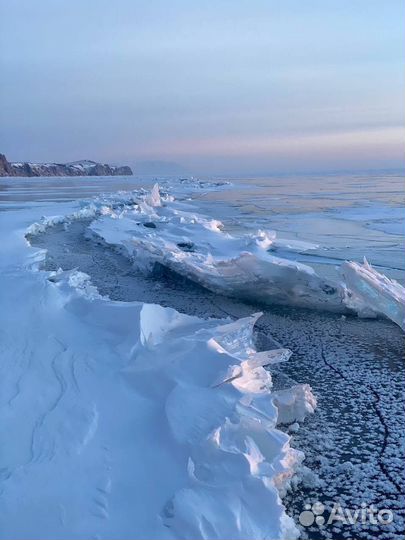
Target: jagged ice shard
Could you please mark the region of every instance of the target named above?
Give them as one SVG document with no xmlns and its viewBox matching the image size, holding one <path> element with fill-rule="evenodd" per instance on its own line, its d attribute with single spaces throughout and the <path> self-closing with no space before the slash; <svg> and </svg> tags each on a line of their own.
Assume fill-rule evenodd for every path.
<svg viewBox="0 0 405 540">
<path fill-rule="evenodd" d="M 341 270 L 343 276 L 348 290 L 347 304 L 352 307 L 358 312 L 360 316 L 370 316 L 383 315 L 399 325 L 401 329 L 405 331 L 405 288 L 395 281 L 390 279 L 377 271 L 365 259 L 362 265 L 355 262 L 346 262 L 342 265 Z"/>
</svg>

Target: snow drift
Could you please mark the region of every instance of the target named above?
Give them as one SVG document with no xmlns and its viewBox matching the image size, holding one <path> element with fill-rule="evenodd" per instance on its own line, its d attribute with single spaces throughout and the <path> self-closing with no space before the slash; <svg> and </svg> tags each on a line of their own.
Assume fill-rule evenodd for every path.
<svg viewBox="0 0 405 540">
<path fill-rule="evenodd" d="M 19 211 L 0 214 L 1 233 L 2 307 L 0 313 L 2 359 L 0 385 L 0 433 L 2 444 L 0 459 L 2 502 L 0 533 L 1 538 L 254 538 L 285 539 L 298 538 L 299 531 L 291 518 L 286 515 L 280 496 L 286 491 L 304 455 L 290 447 L 290 437 L 277 428 L 279 413 L 273 399 L 271 372 L 265 366 L 288 360 L 291 353 L 285 349 L 256 352 L 253 340 L 253 327 L 260 314 L 232 322 L 200 319 L 179 314 L 173 309 L 133 302 L 115 302 L 101 296 L 81 271 L 37 272 L 46 252 L 33 249 L 23 240 L 27 222 L 39 219 L 35 208 L 26 213 Z M 308 411 L 315 398 L 307 392 L 309 402 L 302 407 L 302 418 Z M 61 220 L 54 217 L 41 225 L 51 226 Z M 71 209 L 69 219 L 82 215 Z"/>
</svg>

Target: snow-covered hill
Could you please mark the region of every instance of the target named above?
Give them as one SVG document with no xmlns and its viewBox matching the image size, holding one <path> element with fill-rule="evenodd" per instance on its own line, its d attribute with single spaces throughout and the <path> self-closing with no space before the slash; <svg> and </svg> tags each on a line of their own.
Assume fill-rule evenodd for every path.
<svg viewBox="0 0 405 540">
<path fill-rule="evenodd" d="M 45 176 L 101 176 L 132 175 L 132 171 L 130 167 L 126 166 L 118 166 L 103 164 L 88 160 L 78 161 L 64 164 L 54 163 L 9 162 L 4 155 L 0 154 L 0 176 L 13 176 L 34 177 Z"/>
</svg>

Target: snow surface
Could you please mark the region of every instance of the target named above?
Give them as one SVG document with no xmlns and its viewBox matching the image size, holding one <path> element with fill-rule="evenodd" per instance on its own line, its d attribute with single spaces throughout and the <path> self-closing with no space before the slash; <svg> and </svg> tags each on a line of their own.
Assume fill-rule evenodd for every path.
<svg viewBox="0 0 405 540">
<path fill-rule="evenodd" d="M 32 248 L 26 238 L 60 222 L 101 214 L 116 223 L 117 202 L 78 208 L 74 203 L 59 205 L 64 213 L 39 220 L 40 207 L 0 213 L 1 236 L 0 251 L 2 307 L 0 317 L 2 358 L 0 404 L 2 507 L 0 521 L 1 538 L 247 538 L 296 539 L 300 531 L 286 514 L 281 500 L 304 456 L 289 445 L 289 436 L 276 428 L 279 411 L 273 402 L 271 373 L 264 366 L 288 360 L 290 352 L 285 349 L 256 353 L 252 338 L 253 327 L 260 314 L 230 323 L 181 315 L 173 309 L 137 302 L 116 302 L 101 296 L 86 274 L 78 271 L 40 272 L 46 251 Z M 301 419 L 315 403 L 311 392 L 305 387 L 308 403 L 302 402 Z M 214 233 L 216 226 L 210 223 L 206 229 Z M 296 408 L 297 401 L 292 395 L 290 401 Z"/>
</svg>

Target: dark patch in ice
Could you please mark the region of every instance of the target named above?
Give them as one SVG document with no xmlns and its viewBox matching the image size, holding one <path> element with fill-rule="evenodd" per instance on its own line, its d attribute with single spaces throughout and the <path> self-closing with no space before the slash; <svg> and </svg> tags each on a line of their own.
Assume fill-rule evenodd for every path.
<svg viewBox="0 0 405 540">
<path fill-rule="evenodd" d="M 179 248 L 187 252 L 191 252 L 195 251 L 194 248 L 194 243 L 192 242 L 181 242 L 177 243 L 177 245 Z"/>
<path fill-rule="evenodd" d="M 149 228 L 156 228 L 156 224 L 153 222 L 144 222 L 143 225 L 144 227 Z"/>
<path fill-rule="evenodd" d="M 216 295 L 159 265 L 148 276 L 135 268 L 127 258 L 113 250 L 85 239 L 84 234 L 89 221 L 72 222 L 66 231 L 61 224 L 30 240 L 35 245 L 49 250 L 45 265 L 48 270 L 77 268 L 88 274 L 101 293 L 115 300 L 128 301 L 136 300 L 173 307 L 181 312 L 202 317 L 244 317 L 259 309 L 265 312 L 257 324 L 257 345 L 262 349 L 274 347 L 277 342 L 293 351 L 290 361 L 271 368 L 275 387 L 282 388 L 298 383 L 310 383 L 318 400 L 318 409 L 292 434 L 292 446 L 306 452 L 305 465 L 319 476 L 320 485 L 301 484 L 283 499 L 288 513 L 299 523 L 299 515 L 309 503 L 322 502 L 329 509 L 338 500 L 345 508 L 356 509 L 363 503 L 373 504 L 379 509 L 386 508 L 394 512 L 394 522 L 390 525 L 338 525 L 302 527 L 302 538 L 320 539 L 329 538 L 340 540 L 346 537 L 353 539 L 403 539 L 405 511 L 405 437 L 405 391 L 403 383 L 405 371 L 403 334 L 399 328 L 386 320 L 365 320 L 296 308 L 259 306 Z"/>
<path fill-rule="evenodd" d="M 296 521 L 306 505 L 320 501 L 330 510 L 334 502 L 340 502 L 343 507 L 351 509 L 361 508 L 361 504 L 372 505 L 379 509 L 387 508 L 394 513 L 394 522 L 390 525 L 361 525 L 351 526 L 337 523 L 320 528 L 316 525 L 304 529 L 303 538 L 340 538 L 368 539 L 373 537 L 403 539 L 405 499 L 405 473 L 403 465 L 405 452 L 404 367 L 403 333 L 385 321 L 364 321 L 353 318 L 341 319 L 312 315 L 305 321 L 287 317 L 285 327 L 272 324 L 269 328 L 275 337 L 294 352 L 290 360 L 282 366 L 279 376 L 282 385 L 291 385 L 294 381 L 310 383 L 318 400 L 318 409 L 293 435 L 292 445 L 306 453 L 305 465 L 319 474 L 322 486 L 300 486 L 297 491 L 289 493 L 284 501 Z"/>
<path fill-rule="evenodd" d="M 322 288 L 325 293 L 329 295 L 332 295 L 337 293 L 337 289 L 335 287 L 325 284 Z"/>
</svg>

